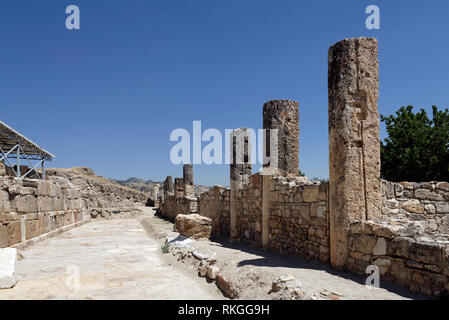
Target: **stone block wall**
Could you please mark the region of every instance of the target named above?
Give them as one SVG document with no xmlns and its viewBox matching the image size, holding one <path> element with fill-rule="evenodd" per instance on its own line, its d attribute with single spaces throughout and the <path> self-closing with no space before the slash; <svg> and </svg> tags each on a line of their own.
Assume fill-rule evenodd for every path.
<svg viewBox="0 0 449 320">
<path fill-rule="evenodd" d="M 351 225 L 351 232 L 349 244 L 349 271 L 365 275 L 366 268 L 370 265 L 375 265 L 379 268 L 380 276 L 380 281 L 392 281 L 407 288 L 412 291 L 429 295 L 439 295 L 443 292 L 449 290 L 449 237 L 433 237 L 417 236 L 414 230 L 405 225 L 392 224 L 387 221 L 379 222 L 369 221 L 365 222 L 357 222 Z"/>
<path fill-rule="evenodd" d="M 423 182 L 419 183 L 409 182 L 404 182 L 396 183 L 383 180 L 381 181 L 382 199 L 382 209 L 383 217 L 389 219 L 407 220 L 414 221 L 417 227 L 417 233 L 432 232 L 437 232 L 449 234 L 449 182 Z M 421 230 L 418 230 L 418 225 L 421 225 Z"/>
<path fill-rule="evenodd" d="M 268 220 L 269 234 L 269 247 L 284 254 L 298 255 L 310 259 L 320 260 L 325 262 L 329 260 L 329 225 L 328 202 L 328 183 L 310 182 L 303 183 L 297 179 L 288 179 L 281 177 L 273 177 L 271 180 L 269 216 Z"/>
<path fill-rule="evenodd" d="M 212 219 L 212 235 L 223 235 L 230 236 L 230 189 L 222 186 L 215 186 L 207 192 L 202 193 L 199 198 L 199 214 L 206 217 Z"/>
<path fill-rule="evenodd" d="M 258 173 L 249 177 L 248 182 L 240 189 L 235 190 L 235 194 L 236 228 L 237 239 L 246 242 L 258 245 L 260 246 L 262 242 L 262 176 Z"/>
<path fill-rule="evenodd" d="M 198 198 L 189 198 L 181 196 L 169 195 L 164 200 L 159 206 L 159 214 L 163 217 L 165 217 L 173 221 L 174 221 L 178 214 L 192 214 L 198 212 Z"/>
<path fill-rule="evenodd" d="M 113 208 L 131 207 L 138 205 L 144 205 L 148 197 L 143 193 L 116 185 L 110 182 L 106 183 L 98 177 L 50 175 L 47 180 L 33 179 L 20 179 L 13 177 L 0 177 L 0 247 L 5 247 L 17 244 L 55 230 L 67 225 L 90 219 L 92 214 L 95 218 L 100 211 L 103 218 L 106 213 L 105 208 Z"/>
<path fill-rule="evenodd" d="M 76 192 L 75 186 L 69 184 L 62 186 L 50 181 L 19 179 L 11 177 L 0 178 L 0 247 L 5 247 L 20 243 L 57 229 L 61 227 L 81 221 L 86 208 L 84 201 L 80 198 L 80 194 Z"/>
<path fill-rule="evenodd" d="M 261 246 L 263 235 L 263 210 L 264 197 L 268 197 L 265 202 L 267 206 L 267 240 L 266 247 L 280 253 L 301 256 L 310 259 L 329 261 L 329 228 L 328 193 L 328 183 L 313 182 L 301 177 L 291 178 L 279 176 L 265 176 L 256 174 L 250 177 L 248 184 L 244 185 L 242 189 L 236 191 L 237 227 L 239 240 Z M 269 179 L 268 190 L 263 191 L 263 178 Z"/>
</svg>

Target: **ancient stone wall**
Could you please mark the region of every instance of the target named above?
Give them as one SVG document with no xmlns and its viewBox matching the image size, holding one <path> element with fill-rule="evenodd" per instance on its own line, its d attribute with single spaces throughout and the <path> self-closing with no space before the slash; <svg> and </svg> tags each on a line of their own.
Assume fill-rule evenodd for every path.
<svg viewBox="0 0 449 320">
<path fill-rule="evenodd" d="M 104 217 L 110 213 L 109 208 L 126 208 L 138 205 L 144 205 L 147 199 L 145 194 L 113 184 L 102 183 L 100 179 L 69 175 L 67 176 L 49 176 L 47 180 L 33 179 L 20 179 L 12 177 L 0 177 L 0 247 L 5 247 L 21 243 L 25 241 L 56 230 L 62 227 L 99 216 Z"/>
<path fill-rule="evenodd" d="M 230 144 L 230 152 L 231 156 L 230 163 L 230 234 L 232 239 L 240 239 L 237 215 L 238 213 L 236 195 L 239 190 L 242 189 L 245 184 L 247 184 L 252 173 L 252 165 L 251 158 L 252 148 L 249 128 L 240 128 L 233 130 L 230 136 L 231 143 Z"/>
<path fill-rule="evenodd" d="M 268 221 L 269 233 L 269 247 L 284 254 L 297 255 L 310 259 L 320 260 L 325 262 L 329 260 L 329 224 L 328 201 L 328 183 L 323 183 L 307 181 L 302 181 L 299 179 L 290 179 L 283 177 L 272 177 L 269 198 L 269 217 Z"/>
<path fill-rule="evenodd" d="M 432 295 L 438 295 L 449 292 L 449 182 L 394 183 L 380 180 L 380 154 L 379 115 L 377 109 L 379 82 L 377 50 L 377 40 L 371 38 L 343 39 L 331 47 L 329 53 L 329 160 L 330 178 L 329 183 L 314 182 L 297 176 L 298 170 L 299 131 L 298 124 L 298 103 L 287 100 L 273 100 L 264 105 L 264 129 L 278 129 L 277 155 L 278 171 L 265 170 L 261 173 L 251 175 L 250 153 L 251 143 L 245 128 L 235 130 L 231 135 L 231 153 L 234 160 L 239 153 L 242 159 L 240 163 L 231 162 L 230 175 L 230 189 L 216 188 L 201 196 L 199 202 L 199 213 L 213 219 L 215 230 L 225 230 L 230 224 L 230 239 L 247 242 L 285 254 L 297 255 L 316 260 L 329 261 L 333 267 L 365 275 L 369 266 L 378 266 L 380 273 L 380 281 L 393 281 L 416 292 Z M 239 147 L 234 136 L 244 137 Z M 173 212 L 192 210 L 172 207 Z M 268 150 L 267 141 L 272 141 L 265 138 L 265 149 Z M 229 210 L 230 220 L 225 219 Z"/>
<path fill-rule="evenodd" d="M 401 224 L 393 223 L 389 221 L 360 221 L 352 224 L 349 245 L 349 263 L 348 267 L 351 272 L 362 274 L 366 274 L 366 268 L 370 265 L 375 265 L 379 268 L 380 276 L 380 281 L 391 281 L 406 287 L 412 291 L 429 295 L 438 295 L 449 290 L 449 236 L 438 234 L 424 236 L 417 233 L 412 222 L 408 222 Z"/>
<path fill-rule="evenodd" d="M 395 183 L 382 180 L 381 184 L 382 196 L 382 208 L 383 218 L 414 221 L 416 225 L 416 232 L 439 232 L 449 234 L 449 183 L 445 182 L 423 182 L 419 183 L 409 182 L 405 182 Z"/>
<path fill-rule="evenodd" d="M 212 221 L 212 235 L 219 235 L 230 236 L 230 189 L 222 186 L 215 186 L 207 192 L 202 193 L 199 198 L 199 214 L 206 217 L 210 218 Z"/>
<path fill-rule="evenodd" d="M 159 214 L 163 217 L 165 217 L 173 221 L 174 221 L 178 214 L 190 214 L 198 212 L 198 202 L 197 198 L 190 198 L 182 196 L 178 196 L 168 196 L 160 203 L 159 208 Z"/>
<path fill-rule="evenodd" d="M 258 173 L 249 177 L 248 182 L 240 188 L 235 190 L 234 196 L 236 217 L 236 226 L 234 239 L 239 239 L 242 241 L 254 244 L 260 246 L 262 242 L 262 176 Z"/>
</svg>

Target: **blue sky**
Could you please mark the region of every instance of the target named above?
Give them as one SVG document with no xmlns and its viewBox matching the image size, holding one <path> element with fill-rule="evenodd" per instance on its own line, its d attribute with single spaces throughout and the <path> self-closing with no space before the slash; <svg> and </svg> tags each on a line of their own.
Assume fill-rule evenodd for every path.
<svg viewBox="0 0 449 320">
<path fill-rule="evenodd" d="M 300 123 L 300 168 L 310 177 L 328 177 L 327 80 L 327 52 L 330 45 L 343 38 L 365 36 L 373 36 L 379 40 L 380 82 L 379 110 L 381 114 L 391 114 L 401 106 L 410 104 L 430 110 L 433 104 L 445 109 L 449 104 L 449 49 L 447 17 L 449 13 L 449 1 L 365 1 L 343 0 L 338 1 L 260 0 L 167 0 L 154 1 L 132 0 L 57 0 L 29 1 L 2 1 L 0 5 L 0 36 L 2 43 L 0 54 L 0 118 L 54 154 L 57 158 L 49 165 L 55 167 L 89 166 L 100 175 L 122 179 L 134 176 L 146 179 L 163 180 L 167 175 L 182 176 L 182 167 L 170 164 L 169 153 L 174 143 L 169 141 L 170 132 L 176 128 L 185 128 L 192 132 L 192 121 L 201 119 L 203 127 L 221 129 L 242 127 L 262 128 L 262 105 L 270 99 L 291 99 L 299 101 Z M 229 169 L 227 165 L 194 165 L 196 182 L 208 185 L 229 183 Z M 81 30 L 70 31 L 65 28 L 65 7 L 72 4 L 78 5 L 81 12 Z M 365 29 L 365 8 L 371 4 L 379 5 L 381 13 L 381 30 Z"/>
</svg>

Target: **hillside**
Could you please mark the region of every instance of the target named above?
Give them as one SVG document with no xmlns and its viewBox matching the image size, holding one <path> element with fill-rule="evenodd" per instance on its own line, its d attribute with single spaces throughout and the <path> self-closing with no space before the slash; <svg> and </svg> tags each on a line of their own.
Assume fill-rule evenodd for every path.
<svg viewBox="0 0 449 320">
<path fill-rule="evenodd" d="M 145 180 L 133 177 L 126 180 L 120 180 L 110 179 L 113 181 L 121 185 L 143 192 L 148 193 L 152 196 L 153 194 L 153 187 L 155 184 L 159 184 L 159 188 L 160 192 L 163 192 L 163 182 L 159 182 L 150 180 Z M 198 196 L 204 192 L 206 192 L 211 188 L 206 186 L 200 185 L 195 185 L 194 188 L 195 195 Z"/>
</svg>

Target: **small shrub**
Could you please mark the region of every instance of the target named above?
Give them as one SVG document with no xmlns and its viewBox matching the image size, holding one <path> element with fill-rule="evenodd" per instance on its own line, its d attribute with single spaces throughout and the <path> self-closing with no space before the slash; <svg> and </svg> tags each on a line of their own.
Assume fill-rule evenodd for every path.
<svg viewBox="0 0 449 320">
<path fill-rule="evenodd" d="M 162 253 L 169 253 L 169 247 L 168 243 L 166 244 L 161 247 Z"/>
</svg>

